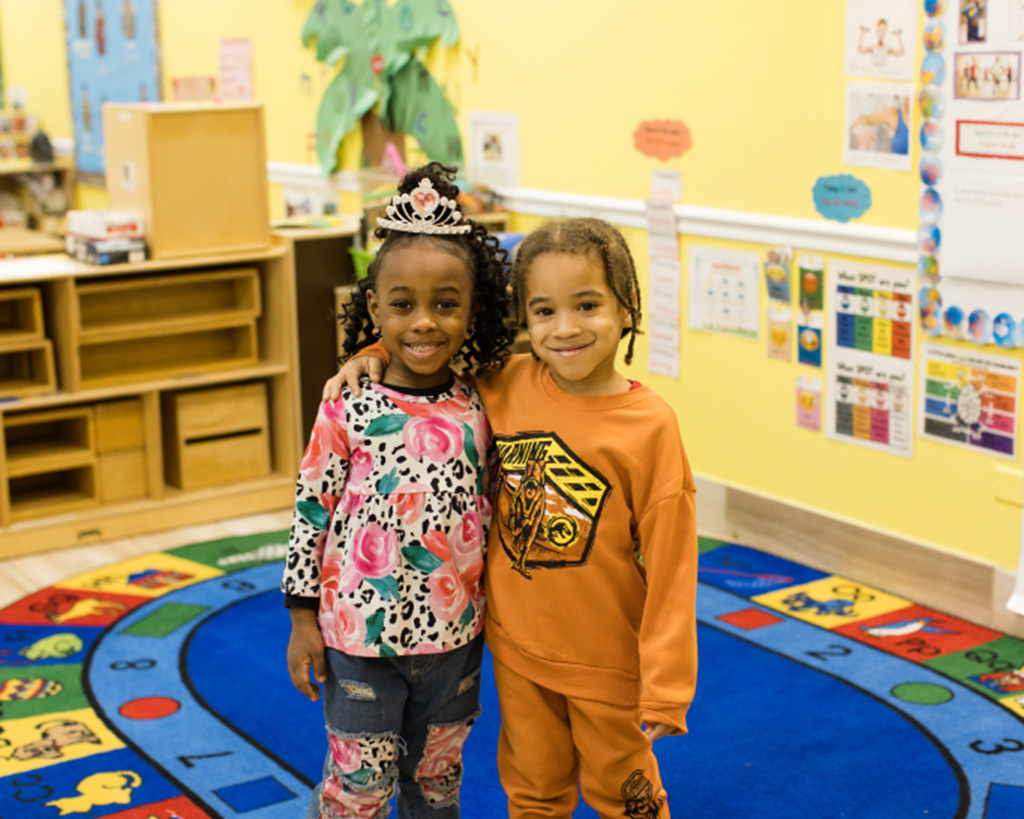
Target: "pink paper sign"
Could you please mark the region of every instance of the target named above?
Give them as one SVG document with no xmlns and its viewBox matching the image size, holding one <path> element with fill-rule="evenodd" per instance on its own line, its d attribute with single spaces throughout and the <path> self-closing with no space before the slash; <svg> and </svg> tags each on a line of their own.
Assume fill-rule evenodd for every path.
<svg viewBox="0 0 1024 819">
<path fill-rule="evenodd" d="M 682 121 L 672 120 L 651 120 L 641 122 L 633 135 L 635 148 L 645 155 L 665 161 L 671 158 L 681 156 L 693 146 L 689 129 Z"/>
<path fill-rule="evenodd" d="M 252 51 L 252 44 L 250 39 L 225 39 L 220 41 L 219 50 L 219 95 L 222 100 L 250 100 L 254 98 Z"/>
</svg>

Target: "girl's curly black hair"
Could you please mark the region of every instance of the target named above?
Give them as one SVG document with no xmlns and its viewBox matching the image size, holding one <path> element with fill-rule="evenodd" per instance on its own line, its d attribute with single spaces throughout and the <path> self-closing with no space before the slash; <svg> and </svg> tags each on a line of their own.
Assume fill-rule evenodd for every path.
<svg viewBox="0 0 1024 819">
<path fill-rule="evenodd" d="M 508 292 L 507 254 L 484 226 L 468 218 L 462 223 L 471 225 L 472 231 L 461 234 L 414 234 L 377 227 L 374 235 L 383 241 L 364 278 L 340 317 L 345 331 L 342 362 L 375 340 L 366 297 L 367 291 L 375 289 L 378 277 L 388 255 L 396 250 L 420 243 L 454 255 L 465 262 L 473 277 L 473 331 L 466 339 L 458 354 L 467 369 L 479 371 L 500 368 L 507 357 L 516 331 L 507 325 L 512 301 Z M 440 196 L 455 201 L 460 193 L 454 182 L 456 168 L 430 161 L 427 165 L 408 171 L 398 186 L 399 193 L 411 193 L 426 176 Z"/>
</svg>

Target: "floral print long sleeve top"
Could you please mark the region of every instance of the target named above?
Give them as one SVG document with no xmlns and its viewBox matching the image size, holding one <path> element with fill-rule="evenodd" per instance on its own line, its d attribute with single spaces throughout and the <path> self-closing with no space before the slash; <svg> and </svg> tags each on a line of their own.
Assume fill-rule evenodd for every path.
<svg viewBox="0 0 1024 819">
<path fill-rule="evenodd" d="M 296 490 L 296 505 L 282 587 L 288 605 L 317 604 L 325 646 L 356 656 L 396 656 L 450 651 L 471 641 L 483 628 L 484 598 L 481 584 L 487 528 L 491 519 L 487 464 L 492 435 L 477 392 L 456 378 L 436 390 L 402 390 L 365 381 L 361 397 L 355 399 L 346 387 L 338 401 L 322 403 L 301 467 Z"/>
</svg>

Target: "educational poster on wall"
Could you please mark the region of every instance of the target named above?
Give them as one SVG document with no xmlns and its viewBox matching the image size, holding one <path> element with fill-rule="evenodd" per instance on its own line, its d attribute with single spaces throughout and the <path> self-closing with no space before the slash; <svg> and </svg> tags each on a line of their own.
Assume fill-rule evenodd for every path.
<svg viewBox="0 0 1024 819">
<path fill-rule="evenodd" d="M 945 3 L 925 2 L 924 44 L 926 50 L 920 64 L 921 90 L 917 101 L 922 115 L 920 173 L 922 188 L 919 201 L 919 285 L 921 289 L 921 329 L 929 335 L 967 340 L 979 345 L 1024 346 L 1024 283 L 1020 276 L 1020 260 L 1024 255 L 1024 145 L 1024 102 L 1021 94 L 1022 46 L 1020 23 L 1024 9 L 1020 0 L 951 0 Z"/>
<path fill-rule="evenodd" d="M 822 351 L 824 340 L 824 279 L 825 271 L 823 257 L 812 254 L 802 254 L 797 259 L 799 296 L 798 301 L 799 310 L 797 327 L 798 363 L 817 367 L 822 367 Z"/>
<path fill-rule="evenodd" d="M 157 36 L 157 0 L 63 0 L 68 49 L 68 63 L 77 172 L 81 174 L 105 174 L 105 153 L 102 129 L 102 105 L 107 102 L 131 102 L 159 100 L 162 94 Z"/>
<path fill-rule="evenodd" d="M 689 329 L 713 332 L 755 340 L 760 337 L 759 286 L 758 276 L 760 264 L 759 254 L 751 252 L 726 250 L 709 246 L 691 245 L 689 253 Z"/>
<path fill-rule="evenodd" d="M 922 345 L 921 382 L 920 386 L 921 406 L 918 434 L 922 437 L 967 448 L 1015 461 L 1021 366 L 1020 361 L 1010 357 L 954 348 L 934 343 Z"/>
<path fill-rule="evenodd" d="M 830 349 L 828 363 L 827 392 L 830 397 L 826 405 L 826 434 L 830 439 L 856 444 L 879 451 L 912 457 L 911 413 L 912 403 L 913 366 L 910 361 L 839 347 Z"/>
<path fill-rule="evenodd" d="M 492 187 L 519 187 L 520 181 L 519 119 L 517 112 L 492 112 L 470 111 L 467 115 L 469 150 L 469 176 L 471 182 Z"/>
<path fill-rule="evenodd" d="M 892 80 L 912 80 L 914 75 L 918 6 L 917 0 L 847 0 L 845 43 L 845 73 L 850 76 L 871 77 Z"/>
<path fill-rule="evenodd" d="M 829 268 L 831 287 L 830 337 L 838 347 L 909 360 L 914 348 L 914 271 L 896 267 L 832 259 Z"/>
<path fill-rule="evenodd" d="M 847 84 L 845 130 L 843 149 L 843 160 L 846 165 L 904 171 L 912 170 L 910 143 L 914 128 L 912 106 L 915 90 L 914 84 L 876 83 L 849 81 Z"/>
<path fill-rule="evenodd" d="M 818 377 L 804 376 L 798 376 L 796 383 L 796 414 L 797 426 L 815 432 L 820 432 L 821 426 L 822 379 Z"/>
<path fill-rule="evenodd" d="M 914 272 L 897 267 L 832 258 L 829 262 L 830 306 L 828 317 L 828 380 L 830 400 L 828 407 L 827 432 L 829 437 L 904 456 L 912 455 L 911 429 L 914 335 Z"/>
</svg>

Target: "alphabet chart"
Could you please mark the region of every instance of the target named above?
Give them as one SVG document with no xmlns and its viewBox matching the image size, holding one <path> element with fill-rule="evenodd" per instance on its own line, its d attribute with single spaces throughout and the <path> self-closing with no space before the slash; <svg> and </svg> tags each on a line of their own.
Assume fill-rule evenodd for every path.
<svg viewBox="0 0 1024 819">
<path fill-rule="evenodd" d="M 914 321 L 914 270 L 847 260 L 831 260 L 829 264 L 830 288 L 828 378 L 830 399 L 827 404 L 826 434 L 830 438 L 908 457 L 912 456 L 912 436 Z"/>
</svg>

